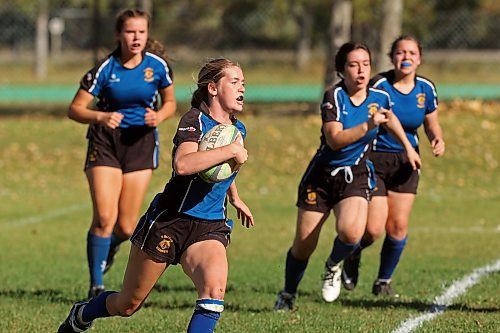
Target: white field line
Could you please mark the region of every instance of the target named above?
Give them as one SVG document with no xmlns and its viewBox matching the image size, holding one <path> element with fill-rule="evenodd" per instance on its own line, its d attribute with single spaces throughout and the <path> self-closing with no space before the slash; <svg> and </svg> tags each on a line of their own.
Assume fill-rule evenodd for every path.
<svg viewBox="0 0 500 333">
<path fill-rule="evenodd" d="M 400 324 L 400 326 L 391 333 L 408 333 L 418 328 L 426 321 L 432 320 L 435 317 L 443 313 L 448 306 L 452 305 L 455 299 L 465 293 L 467 289 L 478 283 L 481 278 L 488 274 L 500 271 L 500 260 L 497 260 L 494 264 L 475 269 L 472 273 L 459 280 L 454 282 L 443 294 L 437 297 L 427 312 L 419 316 L 407 320 Z"/>
<path fill-rule="evenodd" d="M 88 206 L 88 204 L 78 204 L 54 210 L 38 215 L 23 218 L 4 223 L 0 223 L 0 230 L 4 230 L 11 229 L 27 225 L 39 223 L 48 220 L 52 219 L 69 214 L 70 213 L 80 211 L 86 209 Z"/>
</svg>

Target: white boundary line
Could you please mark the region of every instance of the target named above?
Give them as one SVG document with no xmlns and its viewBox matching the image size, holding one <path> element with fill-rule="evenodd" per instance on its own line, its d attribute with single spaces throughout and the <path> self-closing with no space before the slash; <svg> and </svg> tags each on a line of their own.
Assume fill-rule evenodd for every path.
<svg viewBox="0 0 500 333">
<path fill-rule="evenodd" d="M 33 216 L 19 219 L 4 224 L 0 224 L 0 230 L 4 230 L 11 229 L 27 225 L 39 223 L 44 221 L 58 217 L 63 216 L 70 213 L 82 210 L 88 207 L 88 204 L 78 204 L 58 209 L 47 212 L 43 214 Z"/>
<path fill-rule="evenodd" d="M 417 317 L 411 318 L 401 323 L 399 327 L 391 333 L 408 333 L 420 327 L 426 321 L 432 320 L 435 317 L 443 313 L 448 306 L 452 305 L 455 298 L 465 293 L 467 289 L 478 283 L 481 278 L 491 273 L 500 271 L 500 260 L 497 260 L 494 264 L 475 269 L 472 273 L 455 282 L 441 295 L 437 297 L 429 310 L 425 313 Z"/>
</svg>

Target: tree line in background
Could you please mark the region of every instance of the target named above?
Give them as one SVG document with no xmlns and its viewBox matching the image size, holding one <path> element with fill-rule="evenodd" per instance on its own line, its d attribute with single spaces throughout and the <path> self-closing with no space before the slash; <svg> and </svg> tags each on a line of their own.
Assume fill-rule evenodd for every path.
<svg viewBox="0 0 500 333">
<path fill-rule="evenodd" d="M 95 49 L 114 47 L 113 23 L 116 12 L 125 7 L 140 7 L 152 13 L 152 27 L 153 37 L 171 47 L 187 46 L 191 49 L 219 49 L 223 50 L 252 49 L 278 49 L 295 50 L 297 66 L 302 67 L 309 61 L 311 50 L 320 48 L 325 49 L 329 58 L 340 44 L 350 39 L 363 41 L 372 49 L 379 66 L 382 66 L 390 41 L 401 32 L 416 35 L 426 48 L 441 49 L 500 49 L 500 1 L 496 0 L 272 0 L 265 1 L 255 0 L 40 0 L 7 0 L 0 3 L 0 14 L 3 18 L 0 24 L 0 43 L 6 47 L 21 48 L 36 44 L 35 40 L 41 36 L 40 30 L 40 12 L 44 15 L 48 26 L 55 17 L 64 23 L 64 31 L 61 36 L 63 49 Z M 51 41 L 56 38 L 51 35 L 46 38 Z"/>
</svg>

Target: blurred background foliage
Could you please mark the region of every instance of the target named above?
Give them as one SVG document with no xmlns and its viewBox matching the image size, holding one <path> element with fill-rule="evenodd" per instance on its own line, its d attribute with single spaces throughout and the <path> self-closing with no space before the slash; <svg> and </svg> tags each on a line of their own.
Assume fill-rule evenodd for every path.
<svg viewBox="0 0 500 333">
<path fill-rule="evenodd" d="M 84 49 L 93 47 L 92 25 L 98 20 L 98 31 L 102 46 L 114 45 L 113 23 L 116 12 L 125 7 L 146 6 L 153 14 L 152 31 L 155 38 L 172 46 L 188 46 L 195 49 L 214 48 L 224 49 L 249 48 L 295 49 L 302 29 L 311 29 L 309 35 L 311 48 L 323 47 L 326 40 L 333 1 L 329 0 L 190 0 L 178 1 L 172 0 L 128 1 L 106 0 L 4 0 L 0 5 L 0 41 L 3 49 L 32 49 L 37 16 L 42 5 L 48 8 L 49 19 L 58 18 L 63 19 L 65 28 L 62 37 L 64 49 Z M 496 49 L 500 48 L 500 2 L 496 0 L 404 0 L 402 32 L 413 34 L 421 40 L 426 48 L 435 49 Z M 353 39 L 362 40 L 374 48 L 381 21 L 381 8 L 383 0 L 352 0 L 353 12 L 352 33 Z M 311 18 L 311 27 L 305 27 L 301 22 L 307 17 Z"/>
</svg>

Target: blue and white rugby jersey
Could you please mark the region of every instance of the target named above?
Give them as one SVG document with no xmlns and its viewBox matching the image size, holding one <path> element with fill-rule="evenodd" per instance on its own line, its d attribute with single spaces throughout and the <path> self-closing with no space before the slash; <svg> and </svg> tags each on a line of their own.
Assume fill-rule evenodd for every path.
<svg viewBox="0 0 500 333">
<path fill-rule="evenodd" d="M 208 183 L 202 180 L 197 174 L 185 176 L 177 175 L 173 169 L 170 181 L 166 185 L 159 201 L 159 207 L 169 210 L 173 214 L 178 213 L 185 214 L 197 218 L 207 220 L 221 220 L 226 218 L 226 193 L 236 176 L 237 172 L 227 179 L 218 183 Z M 173 146 L 172 161 L 174 161 L 177 148 L 184 142 L 194 142 L 199 143 L 204 134 L 219 123 L 209 116 L 207 105 L 202 104 L 201 109 L 193 108 L 185 113 L 180 120 L 176 133 L 173 139 Z M 246 128 L 242 122 L 234 118 L 233 123 L 241 133 L 244 139 L 246 136 Z"/>
<path fill-rule="evenodd" d="M 407 94 L 403 94 L 393 86 L 395 74 L 393 69 L 389 71 L 379 74 L 372 79 L 371 83 L 375 88 L 382 89 L 390 95 L 392 102 L 392 110 L 402 124 L 408 139 L 414 148 L 418 148 L 418 138 L 417 129 L 423 124 L 425 116 L 437 110 L 438 104 L 438 100 L 436 90 L 434 84 L 429 80 L 423 77 L 417 75 L 415 79 L 415 86 L 411 92 Z M 403 148 L 394 137 L 383 128 L 381 128 L 373 147 L 373 150 L 387 152 L 403 152 Z"/>
<path fill-rule="evenodd" d="M 148 52 L 144 52 L 142 62 L 136 67 L 132 69 L 123 67 L 120 62 L 118 54 L 114 52 L 108 58 L 98 65 L 87 72 L 80 82 L 80 88 L 90 93 L 98 98 L 97 108 L 102 111 L 117 112 L 123 113 L 124 117 L 119 127 L 124 128 L 132 126 L 145 126 L 144 118 L 147 107 L 157 110 L 158 95 L 158 89 L 164 88 L 170 86 L 173 82 L 173 74 L 167 62 L 162 58 L 154 54 Z"/>
<path fill-rule="evenodd" d="M 369 119 L 370 115 L 376 112 L 382 107 L 388 109 L 390 108 L 390 98 L 388 94 L 381 90 L 370 88 L 368 90 L 366 99 L 361 104 L 357 106 L 352 103 L 346 90 L 344 85 L 340 83 L 326 91 L 321 106 L 321 114 L 323 123 L 334 121 L 342 123 L 344 129 L 349 129 L 365 122 Z M 321 144 L 314 158 L 319 163 L 333 167 L 337 167 L 358 165 L 366 156 L 366 154 L 376 136 L 378 129 L 376 128 L 371 130 L 364 136 L 355 142 L 345 147 L 335 150 L 331 149 L 328 145 L 322 127 L 321 134 Z"/>
</svg>

